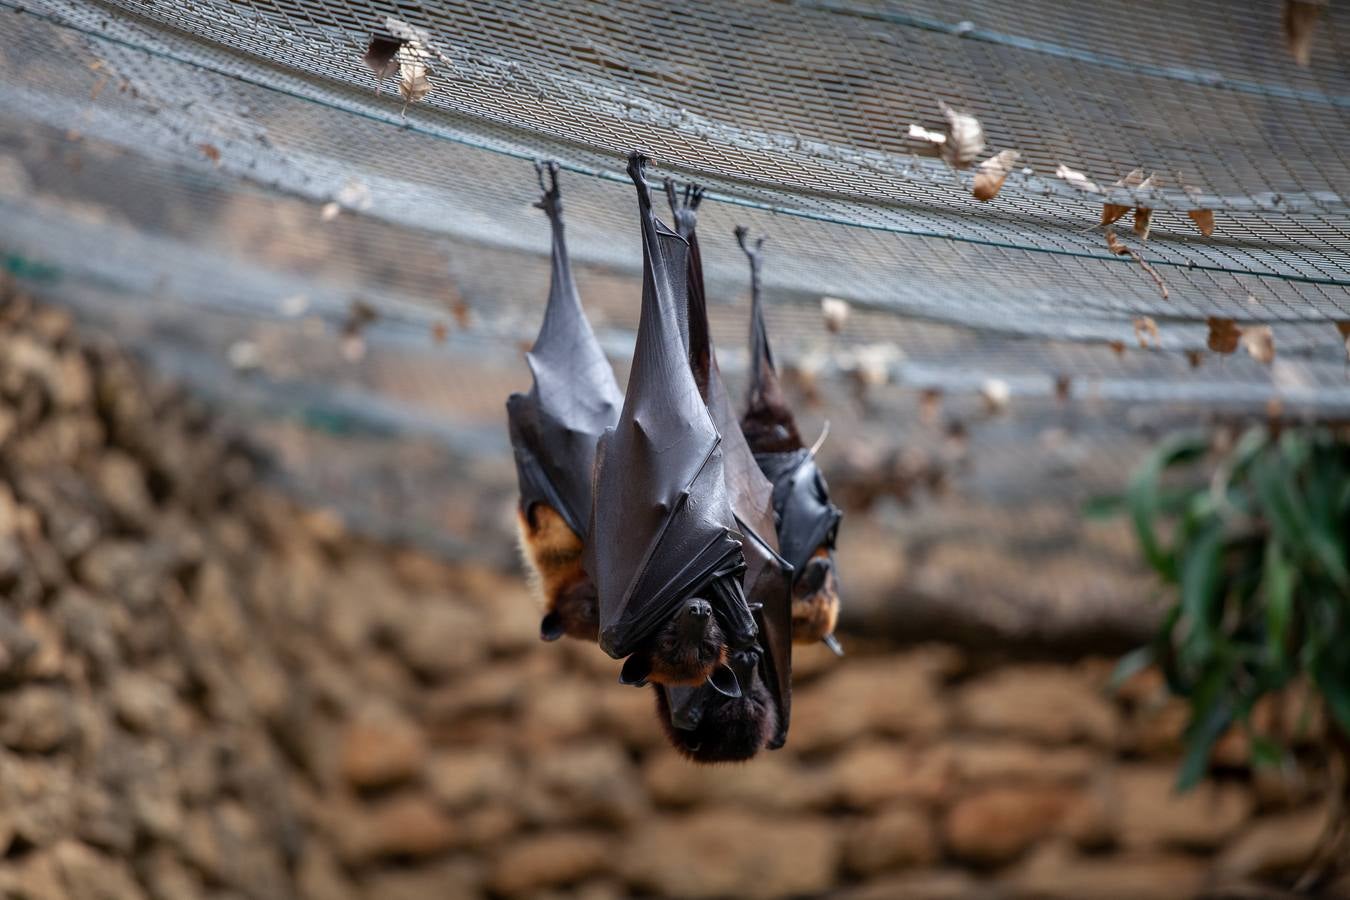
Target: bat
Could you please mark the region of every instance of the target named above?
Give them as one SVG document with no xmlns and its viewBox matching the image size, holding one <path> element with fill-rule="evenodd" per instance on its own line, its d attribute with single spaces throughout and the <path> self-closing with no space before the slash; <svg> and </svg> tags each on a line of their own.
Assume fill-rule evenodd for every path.
<svg viewBox="0 0 1350 900">
<path fill-rule="evenodd" d="M 697 210 L 704 192 L 696 186 L 686 186 L 682 200 L 669 178 L 665 184 L 677 233 L 688 242 L 685 333 L 690 368 L 700 394 L 722 436 L 724 471 L 737 526 L 742 534 L 746 569 L 743 582 L 759 631 L 759 641 L 752 647 L 733 651 L 729 662 L 742 690 L 741 697 L 725 697 L 710 689 L 654 686 L 660 720 L 672 744 L 687 757 L 703 763 L 749 759 L 764 747 L 780 748 L 786 740 L 790 707 L 791 605 L 791 568 L 777 552 L 771 485 L 764 476 L 743 436 L 719 370 L 708 321 L 706 295 L 697 231 Z"/>
<path fill-rule="evenodd" d="M 535 205 L 549 217 L 552 232 L 551 283 L 543 323 L 526 360 L 534 380 L 529 393 L 512 393 L 507 402 L 508 428 L 516 465 L 519 486 L 518 527 L 522 552 L 545 609 L 540 628 L 541 639 L 551 642 L 565 635 L 594 642 L 598 637 L 599 609 L 595 584 L 581 566 L 590 519 L 595 445 L 605 429 L 617 422 L 623 398 L 611 368 L 582 309 L 566 247 L 556 163 L 535 163 L 543 197 Z"/>
<path fill-rule="evenodd" d="M 740 426 L 761 470 L 772 484 L 780 553 L 793 566 L 792 607 L 792 635 L 795 643 L 825 642 L 836 655 L 843 653 L 834 635 L 840 604 L 835 548 L 842 512 L 830 500 L 828 486 L 814 459 L 820 443 L 809 449 L 805 446 L 782 391 L 767 334 L 763 308 L 761 278 L 763 237 L 751 245 L 746 228 L 736 228 L 737 240 L 751 263 L 752 305 L 750 337 L 751 370 L 746 409 Z"/>
<path fill-rule="evenodd" d="M 625 684 L 708 685 L 720 694 L 741 695 L 739 680 L 729 664 L 732 652 L 751 648 L 759 632 L 741 581 L 747 564 L 726 481 L 723 441 L 693 378 L 681 323 L 687 288 L 688 242 L 656 219 L 645 174 L 646 157 L 636 152 L 629 156 L 628 173 L 636 187 L 643 246 L 643 290 L 639 323 L 628 386 L 617 423 L 605 431 L 597 445 L 590 536 L 585 543 L 585 569 L 593 575 L 599 596 L 599 646 L 613 658 L 624 660 L 619 679 Z"/>
</svg>

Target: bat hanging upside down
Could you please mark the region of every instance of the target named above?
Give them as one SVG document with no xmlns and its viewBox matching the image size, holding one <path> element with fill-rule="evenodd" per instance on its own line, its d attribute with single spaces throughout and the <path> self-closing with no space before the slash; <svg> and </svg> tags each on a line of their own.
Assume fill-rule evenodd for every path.
<svg viewBox="0 0 1350 900">
<path fill-rule="evenodd" d="M 582 567 L 582 558 L 589 523 L 596 442 L 605 429 L 616 423 L 623 398 L 610 367 L 581 307 L 566 248 L 556 163 L 536 164 L 543 197 L 536 205 L 548 215 L 552 232 L 552 263 L 551 284 L 544 320 L 535 343 L 526 357 L 534 379 L 529 394 L 512 394 L 507 403 L 509 433 L 515 456 L 519 487 L 518 526 L 522 552 L 545 609 L 540 628 L 540 637 L 548 642 L 566 635 L 595 642 L 599 624 L 599 606 L 595 584 Z"/>
<path fill-rule="evenodd" d="M 842 652 L 834 635 L 840 604 L 835 548 L 841 512 L 830 500 L 827 485 L 814 459 L 820 443 L 806 449 L 782 392 L 767 334 L 761 294 L 762 237 L 751 246 L 745 228 L 737 228 L 736 236 L 750 263 L 752 288 L 751 345 L 751 371 L 746 410 L 741 419 L 742 430 L 764 474 L 773 484 L 773 499 L 781 553 L 793 567 L 792 633 L 795 643 L 825 642 L 836 654 Z"/>
</svg>

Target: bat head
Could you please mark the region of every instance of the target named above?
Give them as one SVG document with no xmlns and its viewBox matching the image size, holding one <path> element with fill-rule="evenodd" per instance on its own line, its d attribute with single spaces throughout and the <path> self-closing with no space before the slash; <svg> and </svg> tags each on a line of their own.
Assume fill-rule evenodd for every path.
<svg viewBox="0 0 1350 900">
<path fill-rule="evenodd" d="M 683 694 L 655 686 L 658 717 L 670 743 L 686 758 L 699 763 L 735 762 L 749 760 L 768 744 L 777 729 L 777 715 L 773 699 L 757 672 L 760 655 L 758 648 L 733 651 L 729 664 L 744 686 L 739 696 L 732 697 L 706 690 Z"/>
<path fill-rule="evenodd" d="M 697 686 L 709 681 L 720 688 L 734 691 L 735 678 L 725 666 L 728 652 L 726 639 L 719 625 L 711 603 L 701 598 L 693 597 L 685 600 L 676 611 L 643 645 L 626 660 L 620 680 L 628 684 L 640 685 L 649 681 L 669 685 Z"/>
<path fill-rule="evenodd" d="M 796 573 L 792 591 L 792 634 L 794 643 L 812 643 L 826 639 L 833 634 L 837 623 L 839 608 L 839 595 L 834 554 L 831 548 L 821 545 L 802 568 Z"/>
<path fill-rule="evenodd" d="M 593 642 L 597 640 L 599 621 L 598 599 L 594 583 L 585 573 L 581 564 L 583 542 L 550 505 L 536 502 L 527 510 L 518 508 L 518 532 L 521 550 L 536 595 L 540 597 L 545 610 L 540 627 L 541 640 L 553 641 L 566 636 Z"/>
</svg>

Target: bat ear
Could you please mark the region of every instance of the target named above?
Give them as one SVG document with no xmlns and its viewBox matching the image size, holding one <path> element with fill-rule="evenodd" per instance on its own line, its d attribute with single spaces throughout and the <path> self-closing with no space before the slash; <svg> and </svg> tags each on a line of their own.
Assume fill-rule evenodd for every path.
<svg viewBox="0 0 1350 900">
<path fill-rule="evenodd" d="M 542 619 L 540 625 L 540 637 L 542 641 L 552 642 L 561 638 L 565 632 L 563 621 L 557 612 L 549 612 Z"/>
<path fill-rule="evenodd" d="M 619 679 L 621 684 L 640 687 L 646 684 L 651 671 L 651 663 L 649 655 L 645 653 L 636 653 L 629 656 L 622 667 Z"/>
<path fill-rule="evenodd" d="M 741 686 L 733 670 L 725 665 L 720 665 L 708 676 L 708 684 L 721 695 L 734 699 L 740 698 L 742 694 Z"/>
</svg>

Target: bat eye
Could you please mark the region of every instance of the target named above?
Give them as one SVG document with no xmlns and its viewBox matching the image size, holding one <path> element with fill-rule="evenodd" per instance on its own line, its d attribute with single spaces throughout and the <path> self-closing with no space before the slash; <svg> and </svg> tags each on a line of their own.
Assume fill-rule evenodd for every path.
<svg viewBox="0 0 1350 900">
<path fill-rule="evenodd" d="M 640 687 L 646 684 L 651 671 L 650 658 L 644 653 L 630 655 L 622 667 L 619 680 L 621 684 Z"/>
<path fill-rule="evenodd" d="M 716 691 L 724 696 L 734 699 L 740 698 L 743 694 L 738 680 L 734 672 L 728 666 L 718 666 L 708 678 L 708 684 Z"/>
<path fill-rule="evenodd" d="M 560 616 L 555 612 L 550 612 L 543 617 L 540 624 L 540 636 L 542 640 L 549 642 L 555 641 L 561 638 L 565 632 L 564 624 Z"/>
</svg>

